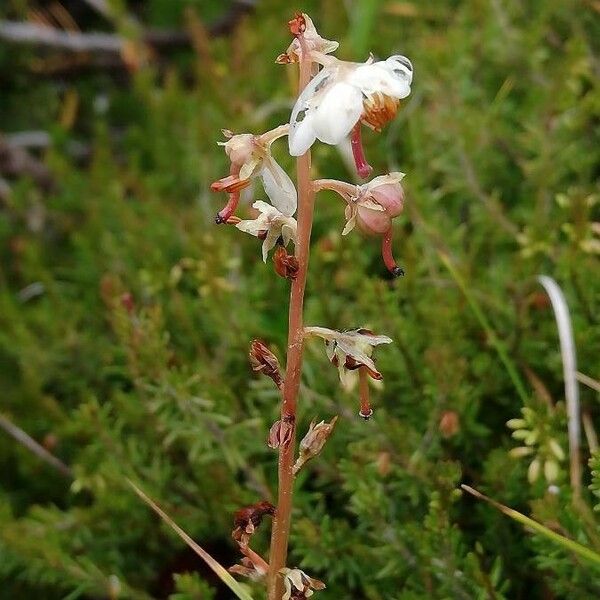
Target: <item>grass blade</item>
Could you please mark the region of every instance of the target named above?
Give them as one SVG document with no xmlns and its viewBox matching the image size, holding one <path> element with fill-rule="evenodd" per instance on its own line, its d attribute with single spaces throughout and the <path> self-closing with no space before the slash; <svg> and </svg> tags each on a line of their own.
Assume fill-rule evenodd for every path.
<svg viewBox="0 0 600 600">
<path fill-rule="evenodd" d="M 566 402 L 567 406 L 570 465 L 570 478 L 571 486 L 576 497 L 580 496 L 581 490 L 580 438 L 581 436 L 579 390 L 576 375 L 577 371 L 575 346 L 571 321 L 568 305 L 561 289 L 554 279 L 543 275 L 538 277 L 539 282 L 544 288 L 550 299 L 554 312 L 558 330 L 563 369 Z"/>
<path fill-rule="evenodd" d="M 534 520 L 492 499 L 471 487 L 463 484 L 460 488 L 479 499 L 486 501 L 500 511 L 514 520 L 531 529 L 537 533 L 555 542 L 564 548 L 594 563 L 600 567 L 600 554 L 570 539 L 555 532 Z"/>
<path fill-rule="evenodd" d="M 200 556 L 230 590 L 241 600 L 254 600 L 231 575 L 227 570 L 199 545 L 169 517 L 166 513 L 135 484 L 130 479 L 128 482 L 139 497 L 159 515 L 177 534 L 191 548 Z"/>
</svg>

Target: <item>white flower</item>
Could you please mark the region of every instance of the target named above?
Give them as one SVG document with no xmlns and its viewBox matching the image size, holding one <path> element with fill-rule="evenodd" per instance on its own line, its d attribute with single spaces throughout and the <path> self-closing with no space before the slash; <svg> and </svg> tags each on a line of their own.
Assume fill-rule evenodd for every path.
<svg viewBox="0 0 600 600">
<path fill-rule="evenodd" d="M 291 216 L 295 213 L 297 206 L 297 194 L 293 183 L 287 174 L 271 155 L 271 145 L 277 139 L 287 134 L 289 126 L 283 125 L 261 135 L 245 134 L 234 134 L 227 130 L 223 130 L 224 135 L 229 138 L 227 142 L 220 142 L 231 161 L 231 174 L 213 183 L 211 187 L 214 191 L 224 191 L 230 193 L 236 193 L 250 184 L 250 180 L 255 177 L 261 177 L 266 192 L 274 206 L 282 213 L 287 216 Z"/>
<path fill-rule="evenodd" d="M 313 52 L 315 61 L 321 54 L 329 54 L 335 51 L 339 46 L 339 42 L 325 39 L 320 36 L 310 17 L 303 12 L 301 16 L 305 28 L 302 35 L 307 49 L 312 56 Z M 276 62 L 281 63 L 291 63 L 298 62 L 302 52 L 300 42 L 296 37 L 289 46 L 286 52 L 278 57 Z"/>
<path fill-rule="evenodd" d="M 296 220 L 291 216 L 285 215 L 276 208 L 263 201 L 255 201 L 252 206 L 261 213 L 256 219 L 248 220 L 243 220 L 236 224 L 236 227 L 242 231 L 257 237 L 264 237 L 262 248 L 262 255 L 265 262 L 269 252 L 276 244 L 280 236 L 286 247 L 290 240 L 296 243 L 297 227 Z"/>
<path fill-rule="evenodd" d="M 300 569 L 282 568 L 279 572 L 284 578 L 285 592 L 281 600 L 289 600 L 293 598 L 308 598 L 314 594 L 313 590 L 321 590 L 326 587 L 324 583 L 316 579 L 310 577 Z"/>
<path fill-rule="evenodd" d="M 338 145 L 348 135 L 361 118 L 376 129 L 392 117 L 399 100 L 409 95 L 413 72 L 411 62 L 406 57 L 398 55 L 383 61 L 374 62 L 370 60 L 363 64 L 340 61 L 330 56 L 330 62 L 313 78 L 300 95 L 293 109 L 290 120 L 289 141 L 290 155 L 297 156 L 304 154 L 316 139 L 328 144 Z M 378 116 L 369 117 L 369 111 L 376 111 Z"/>
<path fill-rule="evenodd" d="M 381 380 L 383 376 L 377 369 L 371 357 L 375 346 L 392 343 L 392 339 L 383 335 L 376 335 L 369 330 L 363 328 L 341 332 L 321 327 L 306 327 L 304 330 L 306 335 L 317 335 L 325 340 L 327 355 L 331 363 L 338 367 L 340 380 L 345 387 L 350 387 L 349 372 L 364 366 L 370 377 L 376 380 Z"/>
</svg>

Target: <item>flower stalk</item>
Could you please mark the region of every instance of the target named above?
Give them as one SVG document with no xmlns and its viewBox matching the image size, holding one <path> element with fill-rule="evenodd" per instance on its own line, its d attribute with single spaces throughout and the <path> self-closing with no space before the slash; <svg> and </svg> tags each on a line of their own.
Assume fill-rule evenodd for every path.
<svg viewBox="0 0 600 600">
<path fill-rule="evenodd" d="M 297 398 L 299 389 L 303 354 L 303 308 L 310 250 L 310 244 L 314 207 L 314 191 L 310 177 L 311 163 L 311 154 L 309 150 L 297 158 L 296 170 L 297 174 L 298 214 L 297 243 L 295 247 L 295 255 L 298 261 L 298 272 L 291 284 L 287 352 L 287 362 L 281 409 L 281 419 L 291 423 L 290 443 L 280 446 L 279 450 L 278 473 L 279 487 L 278 491 L 277 512 L 273 523 L 267 580 L 268 600 L 280 600 L 284 592 L 284 582 L 279 572 L 286 567 L 292 505 L 294 475 L 293 470 L 294 461 Z M 298 93 L 301 93 L 310 81 L 312 64 L 300 31 L 297 38 L 301 48 L 299 67 L 299 80 Z"/>
</svg>

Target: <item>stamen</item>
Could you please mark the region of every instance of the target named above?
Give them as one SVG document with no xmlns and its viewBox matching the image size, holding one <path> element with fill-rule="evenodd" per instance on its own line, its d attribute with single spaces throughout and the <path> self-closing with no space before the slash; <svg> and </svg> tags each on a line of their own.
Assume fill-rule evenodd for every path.
<svg viewBox="0 0 600 600">
<path fill-rule="evenodd" d="M 351 146 L 357 172 L 361 178 L 366 179 L 372 171 L 372 167 L 368 163 L 364 154 L 364 150 L 362 146 L 361 133 L 361 124 L 359 120 L 352 130 L 351 135 Z"/>
<path fill-rule="evenodd" d="M 398 266 L 393 256 L 392 249 L 392 237 L 393 229 L 391 225 L 387 232 L 382 236 L 382 256 L 386 267 L 394 277 L 404 276 L 404 270 Z"/>
<path fill-rule="evenodd" d="M 368 421 L 373 414 L 372 407 L 371 409 L 368 382 L 368 375 L 367 370 L 364 366 L 359 368 L 359 383 L 360 405 L 360 409 L 359 416 Z"/>
<path fill-rule="evenodd" d="M 360 121 L 373 130 L 379 132 L 390 121 L 395 117 L 399 105 L 399 101 L 380 92 L 378 92 L 363 101 L 363 113 Z"/>
</svg>

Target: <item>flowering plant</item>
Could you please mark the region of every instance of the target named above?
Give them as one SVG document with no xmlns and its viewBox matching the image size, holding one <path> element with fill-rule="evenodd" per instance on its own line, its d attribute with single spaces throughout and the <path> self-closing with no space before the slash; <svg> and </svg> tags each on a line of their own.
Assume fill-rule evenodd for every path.
<svg viewBox="0 0 600 600">
<path fill-rule="evenodd" d="M 349 391 L 359 382 L 360 416 L 367 421 L 373 414 L 369 394 L 369 381 L 383 379 L 373 357 L 375 346 L 392 343 L 391 337 L 376 334 L 364 327 L 339 331 L 320 326 L 304 327 L 303 310 L 315 199 L 319 190 L 335 191 L 345 203 L 345 223 L 342 234 L 347 235 L 357 226 L 365 233 L 380 237 L 384 264 L 395 278 L 404 274 L 392 256 L 392 220 L 402 213 L 404 204 L 403 173 L 395 172 L 378 176 L 361 185 L 330 179 L 311 180 L 311 147 L 316 141 L 336 145 L 350 138 L 357 175 L 366 180 L 372 170 L 365 157 L 360 134 L 362 124 L 378 131 L 395 116 L 401 99 L 409 95 L 413 72 L 411 62 L 405 57 L 396 55 L 380 62 L 370 58 L 364 63 L 344 62 L 330 55 L 338 46 L 337 42 L 323 39 L 307 14 L 298 14 L 288 24 L 294 38 L 285 53 L 279 55 L 276 63 L 299 65 L 299 93 L 288 122 L 262 134 L 246 133 L 236 134 L 226 129 L 222 130 L 227 141 L 221 143 L 230 161 L 229 173 L 212 183 L 211 190 L 228 194 L 228 200 L 214 220 L 220 225 L 233 225 L 239 230 L 262 240 L 262 258 L 265 263 L 272 249 L 275 272 L 290 281 L 289 327 L 285 371 L 265 341 L 253 340 L 248 354 L 253 371 L 271 379 L 281 394 L 280 418 L 273 423 L 266 437 L 266 444 L 278 452 L 278 495 L 276 505 L 264 498 L 235 512 L 232 535 L 242 555 L 240 562 L 226 571 L 203 550 L 193 546 L 239 598 L 250 598 L 230 573 L 266 584 L 268 600 L 289 600 L 307 598 L 327 585 L 287 562 L 293 490 L 296 475 L 322 451 L 339 418 L 335 414 L 329 422 L 313 420 L 296 453 L 296 415 L 305 340 L 312 335 L 324 339 L 328 359 L 338 369 L 341 385 Z M 255 200 L 251 206 L 259 213 L 250 219 L 242 219 L 236 215 L 242 190 L 249 187 L 255 178 L 260 178 L 270 202 Z M 272 156 L 271 147 L 275 141 L 287 135 L 290 155 L 297 157 L 296 185 Z M 272 516 L 273 522 L 268 560 L 251 547 L 253 535 L 266 518 Z M 189 543 L 185 533 L 175 529 Z M 292 241 L 293 254 L 287 253 Z"/>
<path fill-rule="evenodd" d="M 231 165 L 229 174 L 212 184 L 213 191 L 229 193 L 229 200 L 216 217 L 217 224 L 233 224 L 240 230 L 262 239 L 262 257 L 265 262 L 270 250 L 277 246 L 273 259 L 276 273 L 291 280 L 288 342 L 285 375 L 280 373 L 278 361 L 263 342 L 253 341 L 250 354 L 253 369 L 271 378 L 281 391 L 281 418 L 273 423 L 266 443 L 279 453 L 279 492 L 276 507 L 262 501 L 240 510 L 236 516 L 234 534 L 244 558 L 231 571 L 255 579 L 266 579 L 269 600 L 309 597 L 325 584 L 286 564 L 294 477 L 307 462 L 321 452 L 337 420 L 313 422 L 301 443 L 299 457 L 295 459 L 296 411 L 305 338 L 312 335 L 324 338 L 329 361 L 338 368 L 342 385 L 350 390 L 358 378 L 360 385 L 360 416 L 368 420 L 373 414 L 369 399 L 368 381 L 383 379 L 372 357 L 375 346 L 392 342 L 388 336 L 377 335 L 365 328 L 340 332 L 322 327 L 303 327 L 303 307 L 315 197 L 316 193 L 325 189 L 334 191 L 346 202 L 344 236 L 357 226 L 366 233 L 381 237 L 384 263 L 393 276 L 404 275 L 392 256 L 392 220 L 402 212 L 404 203 L 401 172 L 381 175 L 362 185 L 327 179 L 312 181 L 310 149 L 316 140 L 337 146 L 349 136 L 358 177 L 367 178 L 372 170 L 365 157 L 360 134 L 362 124 L 378 131 L 395 116 L 401 99 L 409 94 L 413 74 L 412 63 L 405 56 L 393 56 L 380 62 L 370 58 L 364 63 L 345 62 L 331 56 L 339 44 L 321 37 L 311 19 L 305 14 L 299 14 L 288 24 L 294 38 L 286 51 L 277 58 L 279 64 L 299 63 L 299 95 L 294 105 L 289 122 L 261 135 L 223 131 L 228 140 L 223 144 Z M 241 220 L 234 214 L 239 204 L 240 192 L 255 176 L 262 179 L 265 191 L 272 204 L 259 200 L 252 205 L 260 214 L 254 219 Z M 266 513 L 274 516 L 268 562 L 249 549 L 250 537 Z M 297 158 L 297 192 L 291 180 L 271 155 L 271 144 L 286 134 L 288 138 L 289 154 Z M 292 240 L 295 255 L 288 255 L 286 248 Z"/>
</svg>

